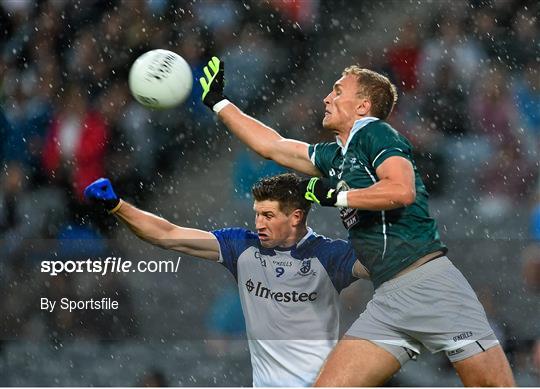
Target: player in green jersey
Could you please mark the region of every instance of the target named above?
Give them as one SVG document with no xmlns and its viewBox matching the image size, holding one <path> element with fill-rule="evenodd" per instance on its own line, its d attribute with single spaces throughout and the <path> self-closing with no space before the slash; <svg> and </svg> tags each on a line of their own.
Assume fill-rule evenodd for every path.
<svg viewBox="0 0 540 389">
<path fill-rule="evenodd" d="M 203 102 L 217 113 L 220 120 L 241 140 L 261 156 L 313 177 L 303 182 L 306 198 L 321 205 L 338 207 L 352 243 L 357 246 L 375 287 L 374 297 L 330 355 L 316 382 L 320 386 L 381 386 L 410 359 L 415 359 L 422 345 L 432 352 L 445 351 L 465 386 L 514 386 L 514 380 L 506 357 L 487 321 L 485 313 L 470 285 L 445 255 L 447 250 L 440 240 L 435 221 L 430 217 L 427 204 L 428 194 L 414 164 L 411 146 L 407 139 L 385 122 L 397 100 L 397 89 L 386 77 L 373 71 L 353 66 L 346 68 L 324 100 L 325 112 L 322 126 L 336 135 L 336 141 L 312 145 L 280 136 L 276 131 L 247 115 L 223 96 L 224 74 L 223 63 L 214 56 L 210 62 L 201 81 L 203 88 Z"/>
</svg>

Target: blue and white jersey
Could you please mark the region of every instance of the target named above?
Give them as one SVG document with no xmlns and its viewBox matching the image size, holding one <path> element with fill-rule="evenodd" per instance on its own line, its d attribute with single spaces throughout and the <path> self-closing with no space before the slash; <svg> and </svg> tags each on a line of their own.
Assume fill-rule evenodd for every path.
<svg viewBox="0 0 540 389">
<path fill-rule="evenodd" d="M 355 280 L 352 272 L 356 256 L 351 245 L 344 240 L 332 240 L 316 234 L 311 230 L 293 247 L 286 249 L 270 249 L 262 247 L 256 233 L 240 228 L 229 228 L 213 231 L 220 245 L 220 262 L 230 270 L 237 280 L 242 308 L 245 318 L 253 371 L 253 386 L 308 386 L 312 385 L 325 359 L 337 342 L 339 334 L 339 292 Z"/>
</svg>

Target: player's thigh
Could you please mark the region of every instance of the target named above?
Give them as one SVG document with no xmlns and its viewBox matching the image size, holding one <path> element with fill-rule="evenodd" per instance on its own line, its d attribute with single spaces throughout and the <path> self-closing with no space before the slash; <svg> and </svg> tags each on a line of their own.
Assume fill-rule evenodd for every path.
<svg viewBox="0 0 540 389">
<path fill-rule="evenodd" d="M 514 378 L 507 359 L 501 347 L 497 345 L 483 352 L 474 355 L 468 358 L 452 363 L 464 386 L 472 386 L 476 387 L 487 386 L 502 386 L 506 387 L 515 386 Z"/>
<path fill-rule="evenodd" d="M 383 348 L 378 346 L 370 341 L 347 336 L 340 340 L 326 361 L 322 368 L 314 386 L 329 387 L 377 386 L 382 385 L 400 369 L 400 364 L 394 356 Z"/>
</svg>

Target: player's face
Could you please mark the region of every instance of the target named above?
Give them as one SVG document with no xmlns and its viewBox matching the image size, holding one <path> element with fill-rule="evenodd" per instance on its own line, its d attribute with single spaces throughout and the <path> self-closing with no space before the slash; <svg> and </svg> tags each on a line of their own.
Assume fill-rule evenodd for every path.
<svg viewBox="0 0 540 389">
<path fill-rule="evenodd" d="M 261 245 L 268 248 L 279 247 L 289 247 L 295 243 L 290 239 L 294 239 L 293 218 L 292 214 L 288 216 L 280 210 L 279 202 L 272 200 L 254 201 L 255 221 L 255 225 Z"/>
<path fill-rule="evenodd" d="M 348 131 L 353 125 L 358 118 L 358 107 L 363 100 L 357 96 L 358 86 L 357 76 L 353 75 L 346 75 L 336 81 L 330 94 L 326 96 L 324 100 L 325 108 L 325 113 L 322 124 L 326 129 L 338 132 Z"/>
</svg>

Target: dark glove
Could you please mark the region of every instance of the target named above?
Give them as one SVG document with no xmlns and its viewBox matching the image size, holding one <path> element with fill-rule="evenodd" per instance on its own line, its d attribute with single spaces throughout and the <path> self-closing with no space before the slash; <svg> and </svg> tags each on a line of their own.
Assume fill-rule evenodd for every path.
<svg viewBox="0 0 540 389">
<path fill-rule="evenodd" d="M 199 80 L 203 90 L 202 99 L 203 103 L 211 109 L 213 109 L 214 105 L 227 98 L 223 95 L 224 87 L 224 62 L 219 60 L 218 58 L 214 56 L 203 69 L 205 76 Z"/>
<path fill-rule="evenodd" d="M 322 179 L 317 177 L 311 177 L 313 178 L 302 180 L 300 183 L 300 188 L 304 193 L 305 198 L 310 201 L 315 202 L 323 206 L 335 206 L 337 199 L 338 190 L 330 185 L 330 181 L 326 179 Z"/>
<path fill-rule="evenodd" d="M 104 207 L 107 211 L 111 212 L 115 212 L 120 202 L 119 197 L 115 193 L 113 189 L 112 185 L 109 179 L 105 178 L 100 178 L 89 185 L 85 188 L 84 193 L 84 197 L 88 200 L 94 203 Z"/>
</svg>

